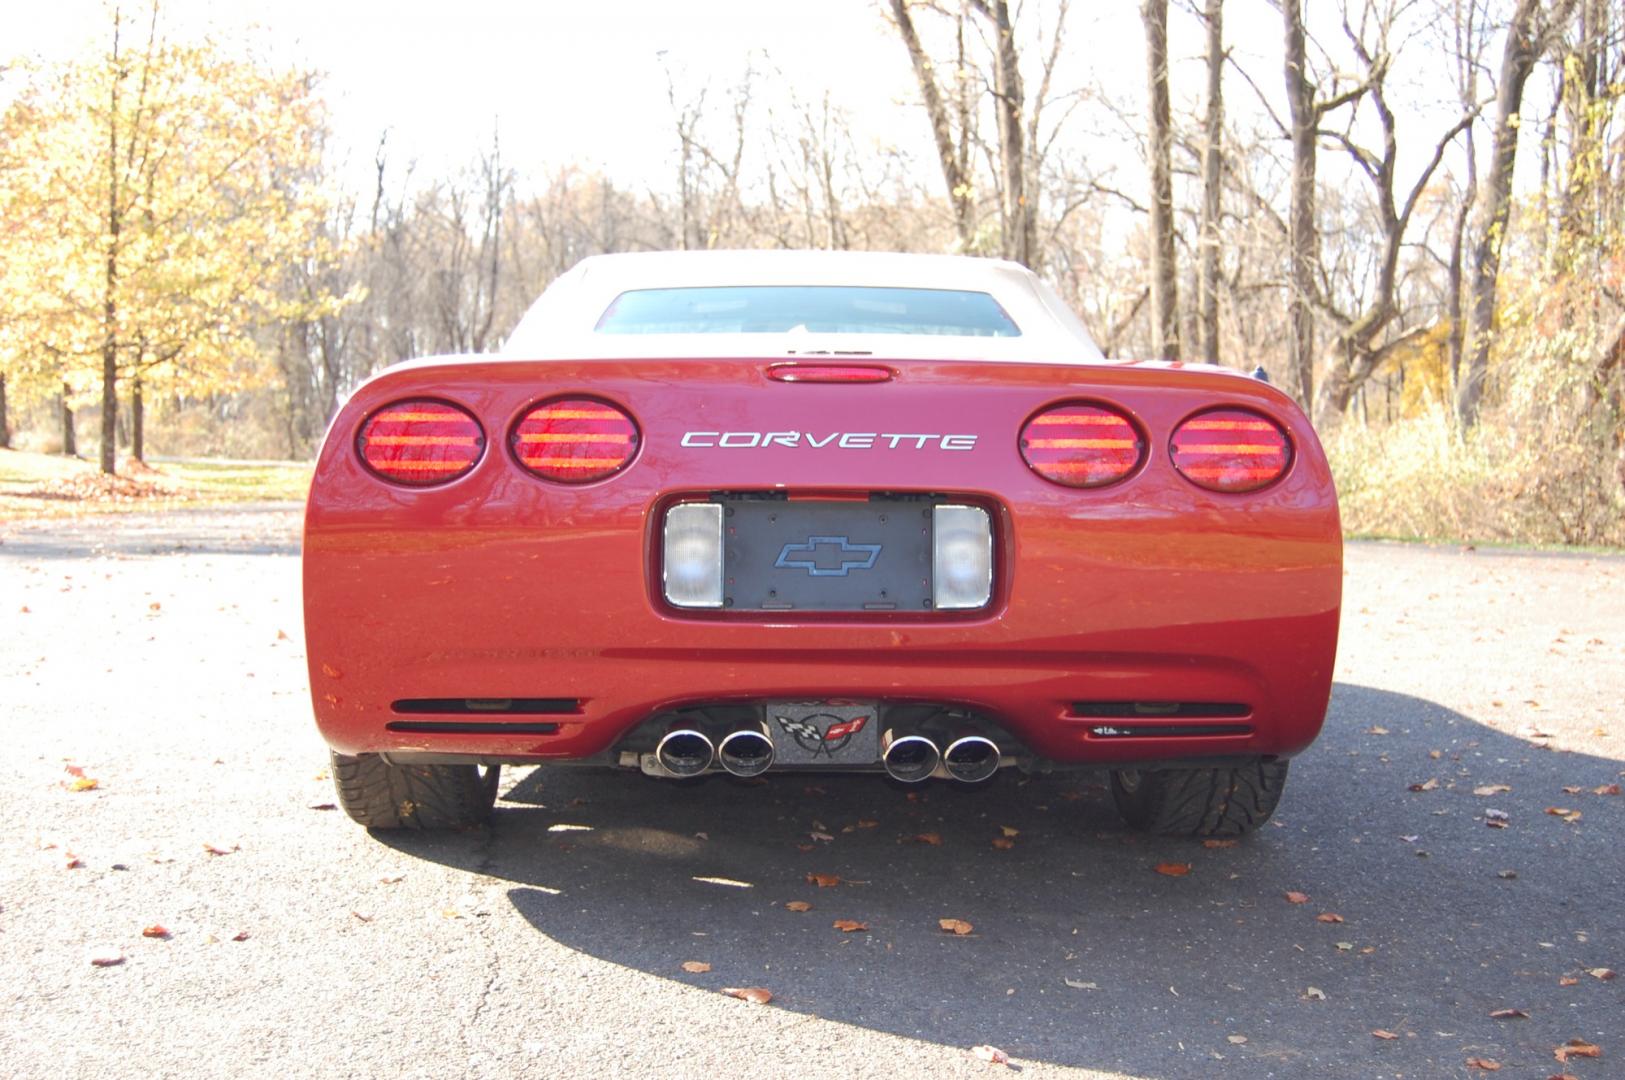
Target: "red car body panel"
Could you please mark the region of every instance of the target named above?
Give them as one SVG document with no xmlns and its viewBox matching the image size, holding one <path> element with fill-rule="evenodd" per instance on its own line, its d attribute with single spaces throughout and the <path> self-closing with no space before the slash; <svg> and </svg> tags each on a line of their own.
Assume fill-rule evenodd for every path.
<svg viewBox="0 0 1625 1080">
<path fill-rule="evenodd" d="M 890 381 L 849 385 L 777 381 L 766 374 L 782 355 L 757 359 L 607 360 L 463 359 L 399 367 L 362 386 L 337 415 L 317 464 L 306 516 L 304 567 L 307 642 L 316 719 L 326 741 L 341 754 L 423 752 L 534 762 L 599 756 L 660 709 L 703 702 L 834 699 L 943 702 L 985 713 L 1047 762 L 1108 765 L 1173 759 L 1296 755 L 1318 735 L 1328 703 L 1339 618 L 1342 543 L 1332 478 L 1312 429 L 1292 400 L 1265 383 L 1216 369 L 1159 364 L 1061 364 L 863 359 L 893 370 Z M 790 613 L 676 610 L 660 594 L 660 520 L 670 502 L 720 491 L 829 496 L 934 491 L 987 507 L 995 521 L 993 601 L 980 612 Z M 530 406 L 556 395 L 590 395 L 626 410 L 642 431 L 637 459 L 616 476 L 579 487 L 529 475 L 510 454 L 506 433 Z M 475 469 L 445 486 L 414 489 L 389 484 L 361 465 L 355 439 L 366 416 L 390 402 L 425 396 L 463 406 L 483 424 L 487 443 Z M 1033 473 L 1017 448 L 1022 423 L 1043 407 L 1075 399 L 1102 402 L 1127 413 L 1148 440 L 1145 461 L 1126 481 L 1095 489 L 1064 488 Z M 1265 412 L 1288 430 L 1294 451 L 1289 471 L 1269 488 L 1243 495 L 1206 491 L 1176 473 L 1169 455 L 1170 432 L 1191 414 L 1223 404 Z M 572 714 L 511 719 L 557 722 L 554 734 L 506 732 L 499 716 L 478 733 L 392 732 L 395 700 L 557 698 L 580 701 Z M 1097 736 L 1100 719 L 1077 715 L 1076 703 L 1096 701 L 1244 702 L 1246 735 L 1174 735 Z M 683 433 L 690 432 L 933 432 L 976 434 L 974 451 L 930 447 L 682 446 Z"/>
</svg>

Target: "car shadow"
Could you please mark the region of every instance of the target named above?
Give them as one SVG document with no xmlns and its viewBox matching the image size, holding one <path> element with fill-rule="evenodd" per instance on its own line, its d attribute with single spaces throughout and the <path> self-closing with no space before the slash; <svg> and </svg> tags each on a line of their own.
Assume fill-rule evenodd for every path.
<svg viewBox="0 0 1625 1080">
<path fill-rule="evenodd" d="M 1625 965 L 1625 798 L 1591 791 L 1621 781 L 1621 761 L 1549 750 L 1416 697 L 1339 683 L 1323 739 L 1295 764 L 1276 821 L 1232 847 L 1142 836 L 1121 826 L 1099 774 L 1005 775 L 979 789 L 932 783 L 909 790 L 872 777 L 783 776 L 756 783 L 719 779 L 677 784 L 600 771 L 535 770 L 505 794 L 488 837 L 379 835 L 405 853 L 512 881 L 511 904 L 540 934 L 611 963 L 701 987 L 767 986 L 777 1007 L 954 1047 L 993 1042 L 1015 1057 L 1153 1076 L 1462 1075 L 1470 1055 L 1551 1071 L 1553 1048 L 1573 1037 L 1597 1042 L 1625 1016 L 1625 980 L 1604 982 L 1585 969 Z M 941 919 L 969 922 L 969 934 L 944 932 Z M 1491 1019 L 1500 1008 L 1521 1008 L 1529 1018 Z M 709 973 L 684 974 L 689 959 L 711 964 Z M 1551 806 L 1582 812 L 1574 822 L 1546 812 Z M 860 921 L 867 929 L 842 933 L 834 920 Z"/>
</svg>

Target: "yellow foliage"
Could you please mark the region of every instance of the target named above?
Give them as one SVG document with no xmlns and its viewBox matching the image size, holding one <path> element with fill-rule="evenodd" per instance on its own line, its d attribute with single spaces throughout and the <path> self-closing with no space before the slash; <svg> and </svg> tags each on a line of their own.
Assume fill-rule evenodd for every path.
<svg viewBox="0 0 1625 1080">
<path fill-rule="evenodd" d="M 119 375 L 165 380 L 175 392 L 195 395 L 240 388 L 260 381 L 267 367 L 255 340 L 255 328 L 288 313 L 277 289 L 286 268 L 312 255 L 325 200 L 318 183 L 325 114 L 311 74 L 273 69 L 208 42 L 176 43 L 113 15 L 106 50 L 34 77 L 0 118 L 5 148 L 0 157 L 0 220 L 9 235 L 2 279 L 12 310 L 0 312 L 0 355 L 8 371 L 48 368 L 52 379 L 81 379 L 113 355 Z"/>
</svg>

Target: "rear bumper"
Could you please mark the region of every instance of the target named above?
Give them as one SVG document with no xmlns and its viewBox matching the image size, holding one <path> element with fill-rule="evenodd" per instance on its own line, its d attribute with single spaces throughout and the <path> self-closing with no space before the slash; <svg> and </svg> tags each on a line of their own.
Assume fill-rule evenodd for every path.
<svg viewBox="0 0 1625 1080">
<path fill-rule="evenodd" d="M 612 480 L 573 489 L 523 476 L 495 445 L 470 475 L 440 489 L 408 491 L 383 484 L 360 468 L 351 449 L 355 425 L 371 408 L 427 385 L 428 374 L 407 371 L 364 386 L 339 417 L 318 464 L 307 514 L 304 560 L 307 637 L 316 720 L 324 739 L 340 753 L 420 752 L 532 761 L 589 758 L 613 749 L 636 726 L 662 710 L 720 702 L 841 699 L 940 703 L 983 713 L 1044 760 L 1078 764 L 1298 754 L 1319 734 L 1329 696 L 1339 617 L 1342 547 L 1330 475 L 1307 426 L 1288 416 L 1299 451 L 1289 475 L 1263 494 L 1227 497 L 1193 488 L 1156 452 L 1134 478 L 1104 490 L 1078 491 L 1054 487 L 1024 467 L 1010 437 L 1034 401 L 1032 386 L 944 388 L 952 430 L 985 430 L 998 455 L 915 455 L 895 464 L 822 457 L 786 471 L 787 456 L 672 453 L 658 436 L 683 430 L 684 412 L 702 408 L 665 385 L 663 398 L 644 398 L 597 375 L 587 384 L 633 408 L 648 438 L 640 460 Z M 799 614 L 675 611 L 659 599 L 658 536 L 662 510 L 677 498 L 716 491 L 935 492 L 989 507 L 997 521 L 994 601 L 978 613 Z M 514 364 L 471 367 L 464 385 L 435 372 L 435 393 L 470 406 L 494 430 L 535 398 L 534 379 Z M 1238 734 L 1177 734 L 1213 720 L 1137 716 L 1130 735 L 1100 733 L 1117 725 L 1080 703 L 1223 702 L 1244 706 Z M 1138 389 L 1134 412 L 1153 433 L 1214 398 L 1210 387 Z M 548 713 L 401 712 L 398 701 L 547 699 Z M 760 390 L 754 410 L 772 413 L 771 391 Z"/>
</svg>

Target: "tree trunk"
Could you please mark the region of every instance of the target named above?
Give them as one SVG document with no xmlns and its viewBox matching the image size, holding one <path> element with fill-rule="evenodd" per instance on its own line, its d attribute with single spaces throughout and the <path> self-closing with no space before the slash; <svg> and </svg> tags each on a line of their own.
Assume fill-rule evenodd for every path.
<svg viewBox="0 0 1625 1080">
<path fill-rule="evenodd" d="M 11 447 L 6 394 L 6 376 L 0 372 L 0 448 L 7 449 Z"/>
<path fill-rule="evenodd" d="M 1511 190 L 1518 146 L 1519 118 L 1524 87 L 1540 51 L 1534 22 L 1541 9 L 1540 0 L 1520 0 L 1508 27 L 1499 77 L 1489 170 L 1481 194 L 1482 223 L 1475 246 L 1470 287 L 1470 334 L 1467 342 L 1464 373 L 1457 392 L 1456 409 L 1463 427 L 1476 423 L 1481 405 L 1490 341 L 1494 326 L 1500 254 L 1509 217 Z M 1574 0 L 1557 0 L 1549 16 L 1549 26 L 1566 20 Z"/>
<path fill-rule="evenodd" d="M 71 403 L 71 388 L 64 382 L 61 389 L 61 415 L 63 442 L 62 454 L 72 457 L 77 457 L 76 433 L 74 412 Z"/>
<path fill-rule="evenodd" d="M 130 456 L 134 461 L 144 462 L 144 405 L 142 381 L 140 375 L 136 374 L 132 379 L 131 388 L 130 417 Z"/>
<path fill-rule="evenodd" d="M 948 112 L 940 91 L 931 62 L 923 50 L 905 0 L 890 0 L 891 11 L 909 55 L 928 116 L 942 171 L 948 188 L 961 250 L 972 251 L 975 240 L 973 193 L 967 171 L 956 150 Z"/>
<path fill-rule="evenodd" d="M 1205 112 L 1202 169 L 1203 199 L 1199 244 L 1197 326 L 1201 357 L 1204 362 L 1217 365 L 1220 361 L 1217 292 L 1220 256 L 1219 221 L 1222 195 L 1221 148 L 1223 111 L 1222 94 L 1222 76 L 1225 59 L 1222 29 L 1222 0 L 1207 0 L 1204 16 L 1207 32 L 1207 99 Z"/>
<path fill-rule="evenodd" d="M 116 472 L 117 378 L 118 333 L 117 318 L 118 257 L 121 216 L 119 204 L 118 138 L 119 87 L 120 83 L 118 21 L 116 15 L 112 58 L 114 70 L 111 84 L 108 120 L 108 171 L 109 181 L 107 254 L 103 311 L 102 378 L 100 469 L 105 475 Z"/>
<path fill-rule="evenodd" d="M 1285 79 L 1290 112 L 1293 150 L 1289 228 L 1290 290 L 1288 308 L 1288 365 L 1294 380 L 1293 392 L 1300 404 L 1307 409 L 1313 400 L 1314 319 L 1310 302 L 1318 245 L 1315 222 L 1316 128 L 1318 119 L 1313 100 L 1314 89 L 1308 78 L 1301 0 L 1282 0 L 1285 35 Z"/>
<path fill-rule="evenodd" d="M 1459 382 L 1466 337 L 1464 322 L 1463 297 L 1465 241 L 1468 222 L 1477 196 L 1476 155 L 1472 128 L 1465 131 L 1467 171 L 1466 189 L 1454 223 L 1447 279 L 1447 313 L 1450 324 L 1448 358 L 1449 362 L 1450 392 L 1454 393 Z"/>
<path fill-rule="evenodd" d="M 1003 252 L 1005 257 L 1035 269 L 1036 229 L 1032 205 L 1027 192 L 1026 161 L 1023 112 L 1025 95 L 1019 67 L 1019 59 L 1007 0 L 992 0 L 989 11 L 997 36 L 994 94 L 1000 144 L 1003 206 Z"/>
<path fill-rule="evenodd" d="M 1141 11 L 1146 36 L 1148 75 L 1149 147 L 1151 194 L 1150 204 L 1153 353 L 1157 359 L 1177 360 L 1180 350 L 1177 310 L 1177 276 L 1174 258 L 1174 227 L 1171 182 L 1171 131 L 1167 47 L 1167 0 L 1143 0 Z"/>
</svg>

